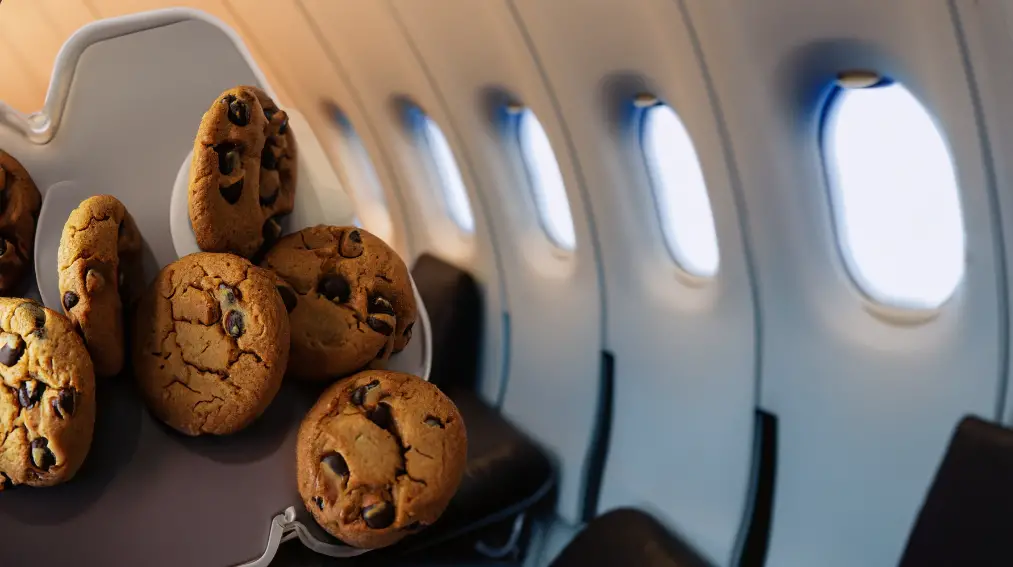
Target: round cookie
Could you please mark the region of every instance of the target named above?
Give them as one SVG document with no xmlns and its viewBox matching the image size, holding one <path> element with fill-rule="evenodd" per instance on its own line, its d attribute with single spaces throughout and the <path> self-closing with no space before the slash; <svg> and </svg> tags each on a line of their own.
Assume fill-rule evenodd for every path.
<svg viewBox="0 0 1013 567">
<path fill-rule="evenodd" d="M 81 466 L 91 446 L 95 416 L 95 379 L 92 363 L 81 338 L 66 318 L 30 300 L 17 298 L 0 298 L 0 490 L 20 485 L 40 487 L 56 485 L 72 478 Z"/>
<path fill-rule="evenodd" d="M 134 334 L 133 366 L 142 396 L 154 416 L 180 432 L 189 435 L 233 433 L 247 426 L 267 408 L 279 389 L 289 356 L 289 325 L 283 301 L 276 289 L 274 275 L 235 255 L 212 253 L 196 253 L 184 257 L 163 268 L 138 305 Z"/>
<path fill-rule="evenodd" d="M 101 377 L 114 376 L 122 370 L 125 357 L 125 340 L 123 310 L 124 304 L 129 305 L 144 283 L 141 268 L 141 236 L 135 223 L 123 204 L 113 196 L 101 195 L 87 198 L 71 213 L 64 227 L 58 253 L 59 286 L 62 305 L 67 316 L 82 334 L 94 364 L 96 375 Z"/>
<path fill-rule="evenodd" d="M 291 212 L 294 206 L 297 150 L 286 112 L 280 110 L 265 92 L 255 87 L 240 86 L 224 92 L 203 116 L 195 141 L 189 182 L 188 205 L 191 224 L 200 250 L 212 252 L 229 252 L 250 258 L 271 245 L 281 234 L 279 218 Z"/>
<path fill-rule="evenodd" d="M 272 270 L 289 285 L 281 291 L 288 296 L 292 334 L 292 355 L 288 370 L 289 375 L 305 380 L 322 381 L 348 375 L 362 369 L 374 361 L 382 363 L 408 343 L 417 314 L 417 308 L 408 270 L 401 258 L 379 238 L 362 229 L 319 225 L 283 237 L 265 256 L 262 265 Z"/>
<path fill-rule="evenodd" d="M 20 283 L 32 261 L 36 226 L 41 204 L 41 196 L 37 187 L 25 168 L 12 156 L 0 149 L 0 294 L 9 294 Z"/>
<path fill-rule="evenodd" d="M 434 385 L 412 375 L 389 371 L 369 370 L 335 383 L 324 392 L 302 422 L 297 439 L 297 480 L 301 498 L 317 523 L 334 536 L 355 547 L 376 548 L 391 545 L 407 535 L 434 523 L 443 512 L 460 484 L 467 461 L 467 438 L 464 422 L 456 406 Z"/>
</svg>

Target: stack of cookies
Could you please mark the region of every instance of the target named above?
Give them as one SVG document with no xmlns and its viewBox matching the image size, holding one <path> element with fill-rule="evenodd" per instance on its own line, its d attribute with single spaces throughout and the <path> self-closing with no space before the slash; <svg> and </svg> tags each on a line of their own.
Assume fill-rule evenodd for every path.
<svg viewBox="0 0 1013 567">
<path fill-rule="evenodd" d="M 442 514 L 463 476 L 466 454 L 466 429 L 457 408 L 438 388 L 416 376 L 384 370 L 386 361 L 410 342 L 418 310 L 407 267 L 394 250 L 376 236 L 356 227 L 314 226 L 283 237 L 282 219 L 294 209 L 297 175 L 297 146 L 287 116 L 260 88 L 240 86 L 222 93 L 202 118 L 194 145 L 188 200 L 190 223 L 201 251 L 166 265 L 146 289 L 140 263 L 141 235 L 124 204 L 107 194 L 86 199 L 68 217 L 59 247 L 59 290 L 66 318 L 25 299 L 0 299 L 0 428 L 0 480 L 7 484 L 53 485 L 71 478 L 89 450 L 95 413 L 94 378 L 116 376 L 130 363 L 144 402 L 155 417 L 183 435 L 228 435 L 247 427 L 270 406 L 284 379 L 328 386 L 305 418 L 298 434 L 296 462 L 299 494 L 322 528 L 351 545 L 372 548 L 386 546 L 434 522 Z M 30 256 L 40 197 L 22 166 L 0 151 L 0 294 L 15 288 Z"/>
</svg>

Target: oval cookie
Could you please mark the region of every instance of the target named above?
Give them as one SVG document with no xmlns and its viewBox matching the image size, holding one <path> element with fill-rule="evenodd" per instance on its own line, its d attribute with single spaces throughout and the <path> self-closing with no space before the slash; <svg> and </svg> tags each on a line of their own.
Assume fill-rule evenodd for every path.
<svg viewBox="0 0 1013 567">
<path fill-rule="evenodd" d="M 66 318 L 28 299 L 0 298 L 0 450 L 0 488 L 28 485 L 38 487 L 55 485 L 71 479 L 81 466 L 91 446 L 95 416 L 95 380 L 92 363 L 81 338 Z"/>
<path fill-rule="evenodd" d="M 35 231 L 41 203 L 41 196 L 37 187 L 25 168 L 12 156 L 0 149 L 0 294 L 8 294 L 14 290 L 23 278 L 32 260 L 34 247 Z"/>
<path fill-rule="evenodd" d="M 274 275 L 235 255 L 197 252 L 180 259 L 162 269 L 138 306 L 134 334 L 133 366 L 142 396 L 153 415 L 173 428 L 188 435 L 233 433 L 247 426 L 267 408 L 279 389 L 289 355 L 289 325 L 283 301 L 276 289 Z"/>
<path fill-rule="evenodd" d="M 58 253 L 59 286 L 61 302 L 65 313 L 82 334 L 94 364 L 96 376 L 106 377 L 118 374 L 123 368 L 125 356 L 125 339 L 123 309 L 124 304 L 129 305 L 142 286 L 141 261 L 141 237 L 136 225 L 123 204 L 113 196 L 101 195 L 87 198 L 70 215 L 64 227 Z"/>
<path fill-rule="evenodd" d="M 370 369 L 331 385 L 321 396 L 301 424 L 297 440 L 297 477 L 300 495 L 317 522 L 332 535 L 353 546 L 375 548 L 391 545 L 407 535 L 434 523 L 446 508 L 462 479 L 467 460 L 467 438 L 465 426 L 457 407 L 436 386 L 409 374 Z"/>
<path fill-rule="evenodd" d="M 250 259 L 271 245 L 281 234 L 279 218 L 291 212 L 294 206 L 297 151 L 293 134 L 287 117 L 263 91 L 255 87 L 241 86 L 224 92 L 203 116 L 195 139 L 188 194 L 188 206 L 191 225 L 201 250 L 213 252 L 230 252 Z"/>
<path fill-rule="evenodd" d="M 381 362 L 407 345 L 418 312 L 408 270 L 401 258 L 379 238 L 362 229 L 318 225 L 284 237 L 265 256 L 262 265 L 274 271 L 288 285 L 281 288 L 288 297 L 292 335 L 292 355 L 288 372 L 293 377 L 314 381 L 322 381 L 348 375 L 363 368 L 375 360 Z"/>
</svg>

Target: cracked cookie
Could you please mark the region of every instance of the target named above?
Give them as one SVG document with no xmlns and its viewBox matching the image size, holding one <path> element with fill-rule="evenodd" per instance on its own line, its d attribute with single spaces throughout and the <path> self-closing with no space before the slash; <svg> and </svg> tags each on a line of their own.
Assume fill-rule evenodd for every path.
<svg viewBox="0 0 1013 567">
<path fill-rule="evenodd" d="M 59 286 L 61 301 L 65 313 L 83 336 L 95 367 L 96 375 L 102 377 L 114 376 L 122 370 L 125 357 L 125 340 L 123 310 L 124 305 L 129 306 L 142 285 L 141 262 L 141 237 L 136 225 L 123 204 L 113 196 L 101 195 L 87 198 L 71 213 L 64 227 L 58 252 Z"/>
<path fill-rule="evenodd" d="M 293 377 L 314 381 L 322 381 L 348 375 L 362 369 L 374 361 L 383 364 L 391 354 L 404 348 L 410 339 L 417 309 L 407 267 L 398 255 L 380 239 L 364 230 L 353 227 L 337 227 L 318 225 L 284 237 L 265 256 L 262 265 L 274 271 L 284 281 L 292 333 L 292 356 L 287 373 Z"/>
<path fill-rule="evenodd" d="M 56 485 L 71 479 L 81 466 L 91 446 L 95 416 L 95 379 L 92 362 L 81 339 L 68 319 L 30 300 L 17 298 L 0 298 L 0 490 L 22 485 L 39 487 Z"/>
<path fill-rule="evenodd" d="M 467 461 L 467 439 L 465 425 L 457 407 L 436 386 L 412 375 L 390 371 L 368 370 L 336 383 L 324 392 L 302 422 L 297 439 L 297 479 L 300 495 L 307 509 L 327 532 L 355 547 L 376 548 L 391 545 L 407 535 L 434 523 L 443 512 L 460 484 Z"/>
<path fill-rule="evenodd" d="M 32 261 L 36 226 L 41 204 L 41 196 L 37 187 L 25 168 L 12 156 L 0 149 L 0 294 L 8 294 L 20 283 Z"/>
<path fill-rule="evenodd" d="M 196 253 L 184 257 L 162 269 L 138 305 L 134 331 L 133 366 L 142 396 L 154 416 L 180 432 L 189 435 L 234 433 L 247 426 L 267 408 L 279 389 L 289 356 L 289 324 L 283 300 L 276 288 L 274 275 L 235 255 L 215 253 Z"/>
<path fill-rule="evenodd" d="M 297 173 L 297 152 L 295 140 L 285 112 L 279 109 L 265 92 L 256 87 L 240 86 L 223 92 L 202 118 L 195 141 L 189 183 L 188 203 L 191 225 L 201 250 L 212 252 L 230 252 L 249 258 L 270 247 L 282 233 L 279 218 L 293 211 Z"/>
</svg>

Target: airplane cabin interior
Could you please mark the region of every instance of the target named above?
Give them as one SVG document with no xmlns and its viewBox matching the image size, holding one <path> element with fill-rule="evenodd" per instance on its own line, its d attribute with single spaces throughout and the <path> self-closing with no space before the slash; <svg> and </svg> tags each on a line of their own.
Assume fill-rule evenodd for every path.
<svg viewBox="0 0 1013 567">
<path fill-rule="evenodd" d="M 995 567 L 1013 565 L 1013 387 L 1013 159 L 1013 0 L 0 0 L 0 403 L 0 566 L 320 566 L 328 565 L 750 567 Z"/>
</svg>

